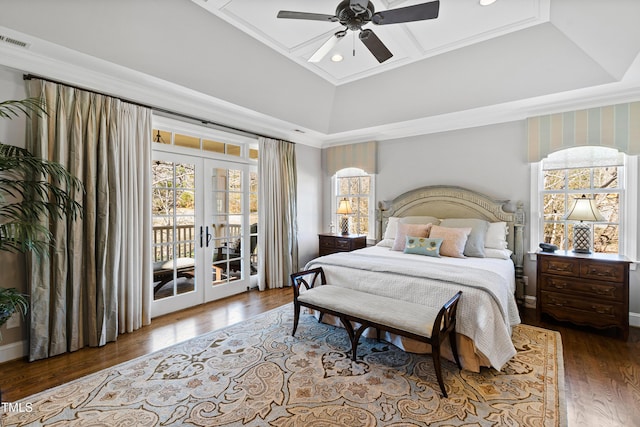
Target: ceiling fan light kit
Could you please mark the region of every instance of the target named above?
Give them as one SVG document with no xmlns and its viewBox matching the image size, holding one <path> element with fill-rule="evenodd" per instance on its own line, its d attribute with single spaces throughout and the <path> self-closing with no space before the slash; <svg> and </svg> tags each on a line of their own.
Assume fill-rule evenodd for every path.
<svg viewBox="0 0 640 427">
<path fill-rule="evenodd" d="M 286 19 L 299 19 L 329 22 L 338 22 L 346 28 L 337 32 L 328 40 L 309 58 L 309 62 L 320 62 L 336 44 L 345 36 L 347 31 L 359 31 L 359 38 L 380 64 L 394 56 L 371 29 L 363 29 L 363 26 L 371 22 L 375 25 L 383 25 L 427 20 L 438 18 L 440 0 L 383 11 L 375 13 L 374 5 L 368 0 L 343 0 L 338 5 L 334 15 L 289 11 L 280 11 L 276 17 Z"/>
</svg>

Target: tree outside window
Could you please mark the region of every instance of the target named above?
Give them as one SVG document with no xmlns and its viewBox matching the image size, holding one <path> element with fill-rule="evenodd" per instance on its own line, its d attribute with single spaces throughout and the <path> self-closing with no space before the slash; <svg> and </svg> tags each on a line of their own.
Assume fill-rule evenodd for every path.
<svg viewBox="0 0 640 427">
<path fill-rule="evenodd" d="M 564 216 L 573 205 L 575 199 L 584 195 L 595 198 L 597 207 L 606 221 L 592 223 L 593 251 L 599 253 L 619 253 L 621 232 L 620 225 L 621 199 L 623 195 L 621 183 L 621 175 L 624 167 L 618 165 L 606 166 L 572 167 L 545 170 L 543 161 L 543 187 L 541 196 L 543 219 L 543 241 L 557 246 L 563 250 L 573 250 L 573 222 L 564 220 Z"/>
<path fill-rule="evenodd" d="M 349 232 L 352 234 L 369 234 L 370 214 L 370 206 L 372 194 L 372 176 L 359 169 L 353 168 L 340 170 L 336 175 L 336 189 L 334 202 L 334 206 L 338 206 L 340 201 L 345 198 L 349 201 L 353 212 L 350 216 Z M 334 224 L 339 224 L 341 215 L 334 214 Z"/>
</svg>

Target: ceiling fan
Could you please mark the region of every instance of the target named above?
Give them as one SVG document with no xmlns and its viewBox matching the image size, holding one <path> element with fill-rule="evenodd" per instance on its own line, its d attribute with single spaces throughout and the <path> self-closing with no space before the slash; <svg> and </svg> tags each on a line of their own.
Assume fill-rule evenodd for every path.
<svg viewBox="0 0 640 427">
<path fill-rule="evenodd" d="M 380 64 L 394 56 L 371 29 L 363 29 L 362 27 L 370 22 L 376 25 L 383 25 L 433 19 L 438 17 L 439 9 L 439 0 L 380 12 L 376 12 L 371 1 L 367 0 L 343 0 L 338 5 L 334 15 L 289 11 L 279 11 L 277 18 L 310 20 L 332 22 L 338 22 L 346 28 L 337 32 L 328 40 L 309 58 L 308 62 L 318 62 L 346 35 L 348 30 L 355 31 L 360 31 L 359 38 Z"/>
</svg>

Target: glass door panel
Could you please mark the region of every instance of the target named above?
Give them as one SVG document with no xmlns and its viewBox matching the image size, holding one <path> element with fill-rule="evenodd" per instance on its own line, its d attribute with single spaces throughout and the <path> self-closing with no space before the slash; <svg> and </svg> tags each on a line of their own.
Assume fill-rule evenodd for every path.
<svg viewBox="0 0 640 427">
<path fill-rule="evenodd" d="M 244 249 L 246 236 L 243 223 L 245 208 L 244 186 L 243 179 L 245 174 L 244 166 L 207 160 L 205 168 L 209 177 L 207 181 L 208 185 L 205 189 L 205 199 L 210 201 L 206 208 L 205 218 L 208 218 L 207 225 L 211 231 L 211 241 L 207 248 L 209 255 L 208 259 L 212 260 L 211 279 L 205 283 L 205 300 L 212 300 L 237 293 L 247 288 L 246 257 Z"/>
<path fill-rule="evenodd" d="M 154 153 L 154 160 L 152 166 L 152 227 L 153 249 L 152 257 L 153 263 L 153 316 L 198 304 L 203 298 L 198 292 L 197 246 L 199 242 L 196 225 L 199 221 L 196 191 L 198 160 L 174 155 L 169 157 L 160 153 Z"/>
</svg>

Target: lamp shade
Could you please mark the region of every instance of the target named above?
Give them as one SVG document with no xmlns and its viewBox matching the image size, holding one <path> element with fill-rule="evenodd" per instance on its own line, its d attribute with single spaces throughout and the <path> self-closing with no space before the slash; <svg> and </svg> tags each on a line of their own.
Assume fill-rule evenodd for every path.
<svg viewBox="0 0 640 427">
<path fill-rule="evenodd" d="M 604 218 L 599 211 L 595 203 L 595 199 L 586 197 L 584 194 L 581 198 L 576 198 L 573 206 L 564 218 L 565 220 L 580 221 L 604 221 Z"/>
<path fill-rule="evenodd" d="M 343 198 L 339 203 L 338 209 L 337 209 L 336 213 L 341 214 L 352 214 L 353 212 L 351 206 L 349 202 L 346 198 Z"/>
</svg>

